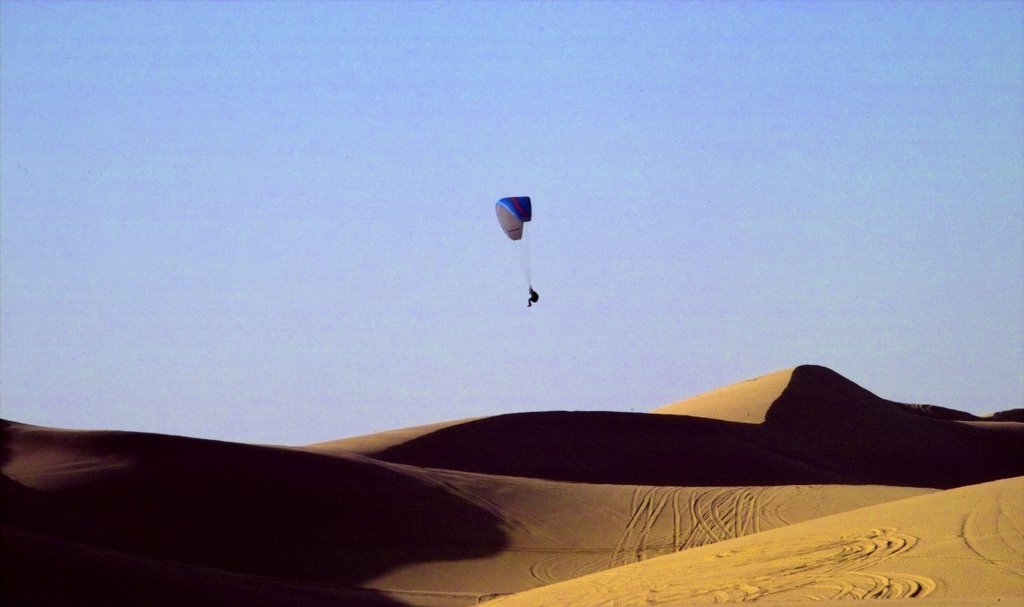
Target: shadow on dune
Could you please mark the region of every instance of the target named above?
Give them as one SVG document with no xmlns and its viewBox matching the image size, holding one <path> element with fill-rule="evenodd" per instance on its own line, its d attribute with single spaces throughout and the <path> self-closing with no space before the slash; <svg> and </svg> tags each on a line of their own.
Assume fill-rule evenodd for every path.
<svg viewBox="0 0 1024 607">
<path fill-rule="evenodd" d="M 811 459 L 799 460 L 779 449 L 775 435 L 755 425 L 686 416 L 605 412 L 542 412 L 501 415 L 450 427 L 373 454 L 374 458 L 421 466 L 574 482 L 680 486 L 775 485 L 858 482 L 841 472 L 820 468 Z"/>
<path fill-rule="evenodd" d="M 4 472 L 19 482 L 4 481 L 4 604 L 40 603 L 44 603 L 165 604 L 285 604 L 301 597 L 301 605 L 349 600 L 348 604 L 399 605 L 376 592 L 351 589 L 395 567 L 417 562 L 480 557 L 500 550 L 506 542 L 494 516 L 441 489 L 367 459 L 328 456 L 295 450 L 134 433 L 59 432 L 15 427 L 4 427 L 4 442 L 19 441 L 18 453 L 41 454 L 46 466 L 19 465 L 19 458 L 9 458 Z M 21 549 L 21 558 L 9 555 L 11 547 Z M 78 558 L 65 557 L 71 547 Z"/>
<path fill-rule="evenodd" d="M 980 421 L 984 418 L 946 408 L 923 405 L 907 405 L 883 399 L 826 367 L 806 365 L 794 369 L 789 384 L 768 411 L 764 426 L 793 437 L 789 444 L 797 444 L 819 464 L 874 484 L 927 487 L 942 489 L 990 481 L 1024 474 L 1024 427 L 1009 423 L 980 426 L 962 422 Z"/>
<path fill-rule="evenodd" d="M 438 468 L 576 482 L 688 486 L 727 486 L 817 484 L 881 484 L 937 488 L 947 488 L 1024 474 L 1024 427 L 1008 424 L 979 427 L 950 420 L 952 409 L 940 415 L 927 415 L 879 397 L 824 367 L 805 366 L 794 369 L 787 387 L 771 405 L 761 425 L 679 415 L 596 412 L 548 412 L 501 415 L 447 427 L 372 454 L 381 460 Z"/>
</svg>

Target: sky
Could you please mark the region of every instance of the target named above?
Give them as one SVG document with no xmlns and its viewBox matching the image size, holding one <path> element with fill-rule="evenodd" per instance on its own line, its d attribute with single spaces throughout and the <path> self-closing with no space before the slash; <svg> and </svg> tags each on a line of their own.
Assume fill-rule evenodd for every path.
<svg viewBox="0 0 1024 607">
<path fill-rule="evenodd" d="M 0 412 L 6 420 L 65 428 L 134 430 L 245 442 L 298 445 L 466 417 L 541 410 L 646 411 L 716 388 L 800 364 L 823 364 L 884 398 L 983 413 L 1024 406 L 1024 2 L 529 2 L 39 3 L 0 2 Z M 532 196 L 534 216 L 521 247 L 500 232 L 493 204 L 503 196 Z M 528 309 L 528 279 L 541 297 Z"/>
</svg>

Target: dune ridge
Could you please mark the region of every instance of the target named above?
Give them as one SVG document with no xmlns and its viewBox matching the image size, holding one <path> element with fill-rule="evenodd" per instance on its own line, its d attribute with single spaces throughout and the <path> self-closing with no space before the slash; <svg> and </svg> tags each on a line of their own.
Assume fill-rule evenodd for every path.
<svg viewBox="0 0 1024 607">
<path fill-rule="evenodd" d="M 745 423 L 761 423 L 765 421 L 768 410 L 790 383 L 794 369 L 790 368 L 753 378 L 723 387 L 654 409 L 653 413 L 661 414 L 684 415 Z"/>
<path fill-rule="evenodd" d="M 519 413 L 478 419 L 423 434 L 369 455 L 383 461 L 484 473 L 583 482 L 693 486 L 698 485 L 809 484 L 876 484 L 947 488 L 1024 474 L 1024 468 L 1017 457 L 1024 449 L 1024 425 L 1008 422 L 980 425 L 916 414 L 903 404 L 885 400 L 825 367 L 805 365 L 691 399 L 648 413 L 572 412 Z M 750 416 L 742 414 L 743 405 L 753 393 Z M 691 404 L 708 418 L 684 414 Z M 725 400 L 718 417 L 708 407 Z"/>
<path fill-rule="evenodd" d="M 824 367 L 800 365 L 640 414 L 552 411 L 458 420 L 299 447 L 263 446 L 131 432 L 57 430 L 4 421 L 0 426 L 3 603 L 7 604 L 72 605 L 205 604 L 457 607 L 495 600 L 499 604 L 690 604 L 710 600 L 916 597 L 952 601 L 974 599 L 979 581 L 992 585 L 981 598 L 1024 597 L 1020 519 L 1020 478 L 1024 473 L 1023 425 L 1010 415 L 981 418 L 946 408 L 889 402 Z M 855 564 L 828 555 L 859 553 L 875 555 Z M 775 586 L 756 581 L 765 578 L 790 579 Z"/>
</svg>

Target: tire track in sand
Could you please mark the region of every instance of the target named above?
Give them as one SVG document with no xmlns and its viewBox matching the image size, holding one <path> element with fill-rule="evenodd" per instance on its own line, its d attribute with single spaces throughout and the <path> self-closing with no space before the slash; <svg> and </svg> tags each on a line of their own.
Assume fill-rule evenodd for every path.
<svg viewBox="0 0 1024 607">
<path fill-rule="evenodd" d="M 608 567 L 615 567 L 657 556 L 755 533 L 765 528 L 775 528 L 789 523 L 779 512 L 778 503 L 790 497 L 784 492 L 796 492 L 800 489 L 789 487 L 739 487 L 705 488 L 638 487 L 633 492 L 627 522 L 609 556 Z"/>
<path fill-rule="evenodd" d="M 962 521 L 959 535 L 961 540 L 970 551 L 994 566 L 1024 578 L 1024 542 L 1020 541 L 1024 527 L 1024 514 L 1011 507 L 1005 506 L 1000 500 L 968 512 Z"/>
<path fill-rule="evenodd" d="M 718 562 L 715 567 L 679 569 L 671 559 L 654 561 L 642 569 L 626 568 L 609 571 L 608 575 L 574 588 L 571 595 L 562 594 L 537 604 L 579 607 L 608 604 L 640 605 L 775 600 L 787 601 L 887 599 L 925 598 L 936 590 L 938 584 L 930 577 L 904 572 L 887 571 L 884 563 L 914 549 L 919 538 L 894 528 L 878 528 L 841 535 L 810 535 L 729 551 L 710 557 Z M 650 493 L 638 493 L 637 511 L 643 512 Z"/>
<path fill-rule="evenodd" d="M 755 570 L 756 574 L 745 580 L 726 576 L 719 580 L 703 580 L 703 587 L 681 579 L 652 580 L 658 587 L 656 602 L 686 601 L 743 602 L 782 596 L 798 596 L 804 600 L 915 598 L 926 596 L 936 589 L 936 582 L 928 577 L 904 573 L 888 573 L 873 569 L 878 565 L 913 548 L 918 538 L 891 528 L 883 528 L 838 538 L 808 538 L 774 544 L 767 550 L 721 554 L 718 558 L 731 560 L 729 569 L 733 571 Z"/>
</svg>

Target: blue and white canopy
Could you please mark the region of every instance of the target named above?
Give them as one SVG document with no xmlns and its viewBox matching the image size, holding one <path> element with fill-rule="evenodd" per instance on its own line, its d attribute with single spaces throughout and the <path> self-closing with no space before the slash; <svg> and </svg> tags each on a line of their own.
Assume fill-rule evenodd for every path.
<svg viewBox="0 0 1024 607">
<path fill-rule="evenodd" d="M 531 201 L 529 197 L 507 197 L 499 200 L 496 205 L 497 217 L 500 225 L 510 239 L 519 241 L 522 237 L 524 223 L 531 221 L 532 215 Z"/>
</svg>

